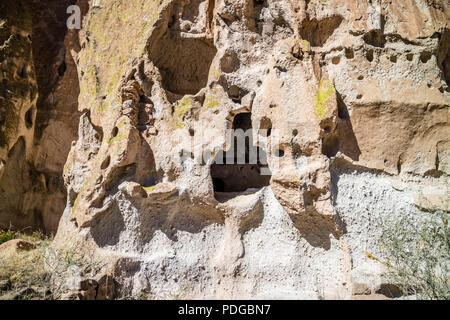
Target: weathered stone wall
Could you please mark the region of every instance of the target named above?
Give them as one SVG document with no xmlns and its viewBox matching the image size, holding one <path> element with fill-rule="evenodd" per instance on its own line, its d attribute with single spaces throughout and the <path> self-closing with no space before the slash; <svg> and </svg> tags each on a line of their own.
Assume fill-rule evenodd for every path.
<svg viewBox="0 0 450 320">
<path fill-rule="evenodd" d="M 63 172 L 68 198 L 55 241 L 56 248 L 78 245 L 108 262 L 103 271 L 115 279 L 118 297 L 135 296 L 143 292 L 154 298 L 348 298 L 372 288 L 375 293 L 383 282 L 382 267 L 365 255 L 365 250 L 382 257 L 376 241 L 382 232 L 377 220 L 408 215 L 419 217 L 437 208 L 449 210 L 449 171 L 450 151 L 449 26 L 450 8 L 445 1 L 258 0 L 120 1 L 98 0 L 85 5 L 82 31 L 66 35 L 65 47 L 71 49 L 79 77 L 78 140 L 72 144 Z M 218 168 L 212 164 L 233 144 L 224 130 L 236 128 L 252 128 L 253 144 L 266 154 L 271 181 L 253 178 L 263 165 Z M 37 164 L 58 168 L 60 157 L 42 161 L 52 148 L 44 133 Z M 70 106 L 78 92 L 72 92 L 57 110 Z M 239 178 L 259 187 L 243 191 Z M 247 113 L 251 123 L 236 124 L 239 115 Z M 20 146 L 11 155 L 23 156 Z"/>
<path fill-rule="evenodd" d="M 0 119 L 0 228 L 26 229 L 39 229 L 49 233 L 55 233 L 66 202 L 66 192 L 62 178 L 62 172 L 72 140 L 76 140 L 79 115 L 77 111 L 79 88 L 77 69 L 69 51 L 74 49 L 74 45 L 66 35 L 66 10 L 71 1 L 55 1 L 44 2 L 38 1 L 2 1 L 0 13 L 1 42 L 0 53 L 1 74 Z"/>
</svg>

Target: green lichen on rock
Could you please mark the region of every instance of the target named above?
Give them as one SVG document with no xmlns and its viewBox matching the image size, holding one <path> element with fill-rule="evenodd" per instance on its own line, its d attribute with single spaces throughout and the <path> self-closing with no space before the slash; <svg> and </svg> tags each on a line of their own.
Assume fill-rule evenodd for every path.
<svg viewBox="0 0 450 320">
<path fill-rule="evenodd" d="M 79 204 L 80 199 L 79 198 L 80 196 L 78 195 L 75 200 L 72 208 L 72 211 L 75 211 Z"/>
<path fill-rule="evenodd" d="M 214 72 L 214 77 L 218 79 L 218 77 L 219 79 L 221 75 L 221 71 L 217 69 L 215 69 Z"/>
<path fill-rule="evenodd" d="M 175 104 L 174 111 L 174 124 L 175 128 L 179 129 L 184 127 L 184 117 L 191 109 L 194 103 L 193 97 L 189 96 L 185 96 Z"/>
<path fill-rule="evenodd" d="M 333 83 L 325 76 L 324 75 L 320 81 L 319 88 L 314 98 L 315 109 L 315 113 L 318 117 L 320 119 L 324 118 L 326 114 L 327 110 L 327 103 L 330 97 L 336 92 Z"/>
<path fill-rule="evenodd" d="M 323 4 L 327 3 L 329 1 L 327 0 L 311 0 L 309 4 L 310 7 L 314 9 L 315 9 L 316 5 Z"/>
<path fill-rule="evenodd" d="M 150 192 L 154 190 L 156 186 L 151 186 L 147 187 L 143 187 L 143 189 Z"/>
<path fill-rule="evenodd" d="M 116 126 L 120 129 L 127 126 L 128 125 L 130 124 L 126 121 L 122 121 Z"/>
<path fill-rule="evenodd" d="M 123 139 L 126 137 L 124 134 L 120 133 L 118 134 L 116 134 L 118 135 L 108 140 L 108 145 L 110 146 L 114 143 Z"/>
<path fill-rule="evenodd" d="M 205 111 L 207 109 L 214 108 L 218 106 L 219 106 L 219 101 L 212 96 L 211 97 L 210 95 L 205 98 L 204 107 Z"/>
<path fill-rule="evenodd" d="M 303 40 L 300 41 L 301 47 L 304 51 L 310 51 L 311 47 L 311 45 L 309 41 L 303 39 Z"/>
<path fill-rule="evenodd" d="M 221 93 L 220 90 L 216 89 L 212 89 L 206 96 L 203 105 L 203 110 L 206 110 L 218 107 L 220 104 L 221 97 Z"/>
<path fill-rule="evenodd" d="M 103 6 L 90 11 L 86 21 L 86 48 L 79 53 L 80 66 L 98 66 L 94 77 L 91 69 L 87 70 L 81 80 L 80 93 L 80 104 L 86 106 L 98 105 L 97 98 L 107 96 L 110 103 L 120 102 L 119 96 L 115 95 L 122 76 L 130 66 L 134 58 L 142 56 L 146 51 L 146 47 L 155 23 L 158 19 L 163 8 L 167 6 L 169 0 L 137 0 L 123 1 L 114 0 L 104 2 Z"/>
</svg>

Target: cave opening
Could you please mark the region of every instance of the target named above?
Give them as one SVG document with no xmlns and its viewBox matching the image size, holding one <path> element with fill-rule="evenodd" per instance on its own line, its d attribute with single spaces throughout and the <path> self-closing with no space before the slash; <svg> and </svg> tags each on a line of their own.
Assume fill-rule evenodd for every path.
<svg viewBox="0 0 450 320">
<path fill-rule="evenodd" d="M 156 67 L 158 67 L 162 77 L 162 83 L 165 90 L 178 96 L 188 95 L 194 95 L 207 85 L 209 71 L 212 61 L 218 51 L 210 40 L 201 38 L 181 36 L 179 33 L 170 32 L 170 28 L 155 44 L 151 46 L 149 54 Z"/>
<path fill-rule="evenodd" d="M 232 193 L 237 192 L 241 193 L 251 189 L 260 189 L 270 184 L 271 175 L 267 165 L 267 160 L 265 151 L 261 148 L 253 146 L 253 135 L 252 128 L 251 113 L 242 113 L 235 116 L 233 120 L 232 133 L 232 145 L 226 152 L 222 151 L 217 154 L 211 167 L 211 175 L 215 194 L 220 193 Z"/>
</svg>

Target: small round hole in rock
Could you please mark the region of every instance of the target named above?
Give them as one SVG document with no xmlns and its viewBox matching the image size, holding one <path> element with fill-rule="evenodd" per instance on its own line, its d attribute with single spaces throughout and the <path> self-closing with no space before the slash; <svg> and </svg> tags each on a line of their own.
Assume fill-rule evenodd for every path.
<svg viewBox="0 0 450 320">
<path fill-rule="evenodd" d="M 342 58 L 339 57 L 336 57 L 332 58 L 332 63 L 336 65 L 340 63 L 340 59 Z"/>
<path fill-rule="evenodd" d="M 364 77 L 365 76 L 361 75 L 360 76 L 359 75 L 357 79 L 361 81 L 362 79 L 363 81 Z"/>
<path fill-rule="evenodd" d="M 19 75 L 21 78 L 25 78 L 27 77 L 27 73 L 26 66 L 23 66 L 21 70 L 20 71 Z"/>
<path fill-rule="evenodd" d="M 119 131 L 118 127 L 114 127 L 111 134 L 114 139 L 118 134 Z"/>
<path fill-rule="evenodd" d="M 406 57 L 408 61 L 413 61 L 414 54 L 413 56 L 412 52 L 411 54 L 407 54 Z"/>
<path fill-rule="evenodd" d="M 111 159 L 109 155 L 108 155 L 106 159 L 105 159 L 101 165 L 101 169 L 104 170 L 109 167 L 110 163 L 110 159 Z"/>
<path fill-rule="evenodd" d="M 190 128 L 189 131 L 190 136 L 192 136 L 192 138 L 195 134 L 195 133 L 194 129 Z"/>
<path fill-rule="evenodd" d="M 345 51 L 345 55 L 347 59 L 353 59 L 354 57 L 354 53 L 353 49 L 347 49 L 346 47 Z"/>
<path fill-rule="evenodd" d="M 292 132 L 292 134 L 294 137 L 298 135 L 298 130 L 296 129 L 295 128 Z"/>
<path fill-rule="evenodd" d="M 233 85 L 229 88 L 228 92 L 229 96 L 234 100 L 239 100 L 240 98 L 240 89 L 236 85 Z"/>
<path fill-rule="evenodd" d="M 372 62 L 374 59 L 374 51 L 372 50 L 368 50 L 366 53 L 366 59 L 370 62 Z"/>
<path fill-rule="evenodd" d="M 284 150 L 280 149 L 277 149 L 275 152 L 275 156 L 278 157 L 283 157 L 285 153 Z"/>
<path fill-rule="evenodd" d="M 25 114 L 25 124 L 27 128 L 28 129 L 32 128 L 33 124 L 33 118 L 32 120 L 33 114 L 33 113 L 32 109 L 29 109 Z"/>
<path fill-rule="evenodd" d="M 398 62 L 397 61 L 397 56 L 393 55 L 390 57 L 390 61 L 394 63 Z"/>
<path fill-rule="evenodd" d="M 327 157 L 331 158 L 336 156 L 339 150 L 339 139 L 337 135 L 333 134 L 324 138 L 322 142 L 322 154 L 326 155 Z"/>
<path fill-rule="evenodd" d="M 422 63 L 426 63 L 431 59 L 432 55 L 430 52 L 422 52 L 420 55 L 420 59 Z"/>
<path fill-rule="evenodd" d="M 363 95 L 362 94 L 358 94 L 360 95 L 357 95 L 357 99 L 362 99 Z"/>
<path fill-rule="evenodd" d="M 272 123 L 270 119 L 266 117 L 264 117 L 261 119 L 260 126 L 260 134 L 265 137 L 269 137 L 271 134 L 272 127 Z"/>
</svg>

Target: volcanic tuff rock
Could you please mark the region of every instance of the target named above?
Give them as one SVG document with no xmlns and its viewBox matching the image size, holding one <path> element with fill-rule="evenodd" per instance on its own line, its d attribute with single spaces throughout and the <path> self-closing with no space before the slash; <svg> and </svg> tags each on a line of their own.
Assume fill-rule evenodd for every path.
<svg viewBox="0 0 450 320">
<path fill-rule="evenodd" d="M 26 197 L 10 198 L 21 181 L 20 189 L 47 179 L 46 172 L 58 173 L 67 139 L 74 139 L 69 124 L 77 104 L 79 114 L 78 139 L 72 143 L 63 174 L 68 200 L 55 237 L 55 248 L 78 244 L 109 261 L 103 272 L 115 278 L 118 297 L 133 296 L 144 292 L 155 298 L 347 298 L 368 288 L 375 292 L 385 285 L 380 266 L 363 252 L 368 251 L 382 257 L 377 241 L 382 232 L 376 222 L 380 217 L 394 220 L 403 215 L 420 216 L 438 207 L 449 210 L 450 138 L 450 33 L 449 28 L 450 6 L 447 1 L 431 0 L 380 1 L 332 0 L 136 0 L 94 1 L 78 0 L 83 12 L 82 30 L 68 32 L 61 47 L 65 53 L 65 74 L 52 84 L 41 84 L 43 75 L 54 71 L 32 67 L 35 54 L 27 37 L 37 22 L 23 19 L 2 24 L 2 104 L 13 116 L 1 110 L 1 116 L 13 124 L 1 128 L 0 221 L 21 220 L 10 207 L 23 208 Z M 233 143 L 225 129 L 252 129 L 249 144 L 268 160 L 264 163 L 218 164 Z M 42 111 L 52 114 L 38 136 L 34 128 L 35 112 L 27 128 L 28 108 L 40 114 L 39 101 L 51 99 L 54 113 L 43 103 Z M 26 171 L 24 165 L 44 174 L 27 180 L 13 180 Z M 6 51 L 8 35 L 14 33 L 22 50 Z M 61 152 L 52 152 L 54 140 L 61 141 Z M 18 65 L 28 65 L 24 78 Z M 16 99 L 22 82 L 26 90 Z M 53 93 L 40 89 L 49 85 Z M 41 202 L 48 207 L 53 198 Z M 259 175 L 270 170 L 271 176 Z"/>
<path fill-rule="evenodd" d="M 66 204 L 66 192 L 62 176 L 63 167 L 72 142 L 77 136 L 77 125 L 80 115 L 77 111 L 79 90 L 77 68 L 70 51 L 75 46 L 70 42 L 78 42 L 71 33 L 66 36 L 66 8 L 72 1 L 53 0 L 46 2 L 36 0 L 30 1 L 1 1 L 0 6 L 0 161 L 0 228 L 12 227 L 21 230 L 30 226 L 48 232 L 56 232 L 61 214 Z"/>
</svg>

